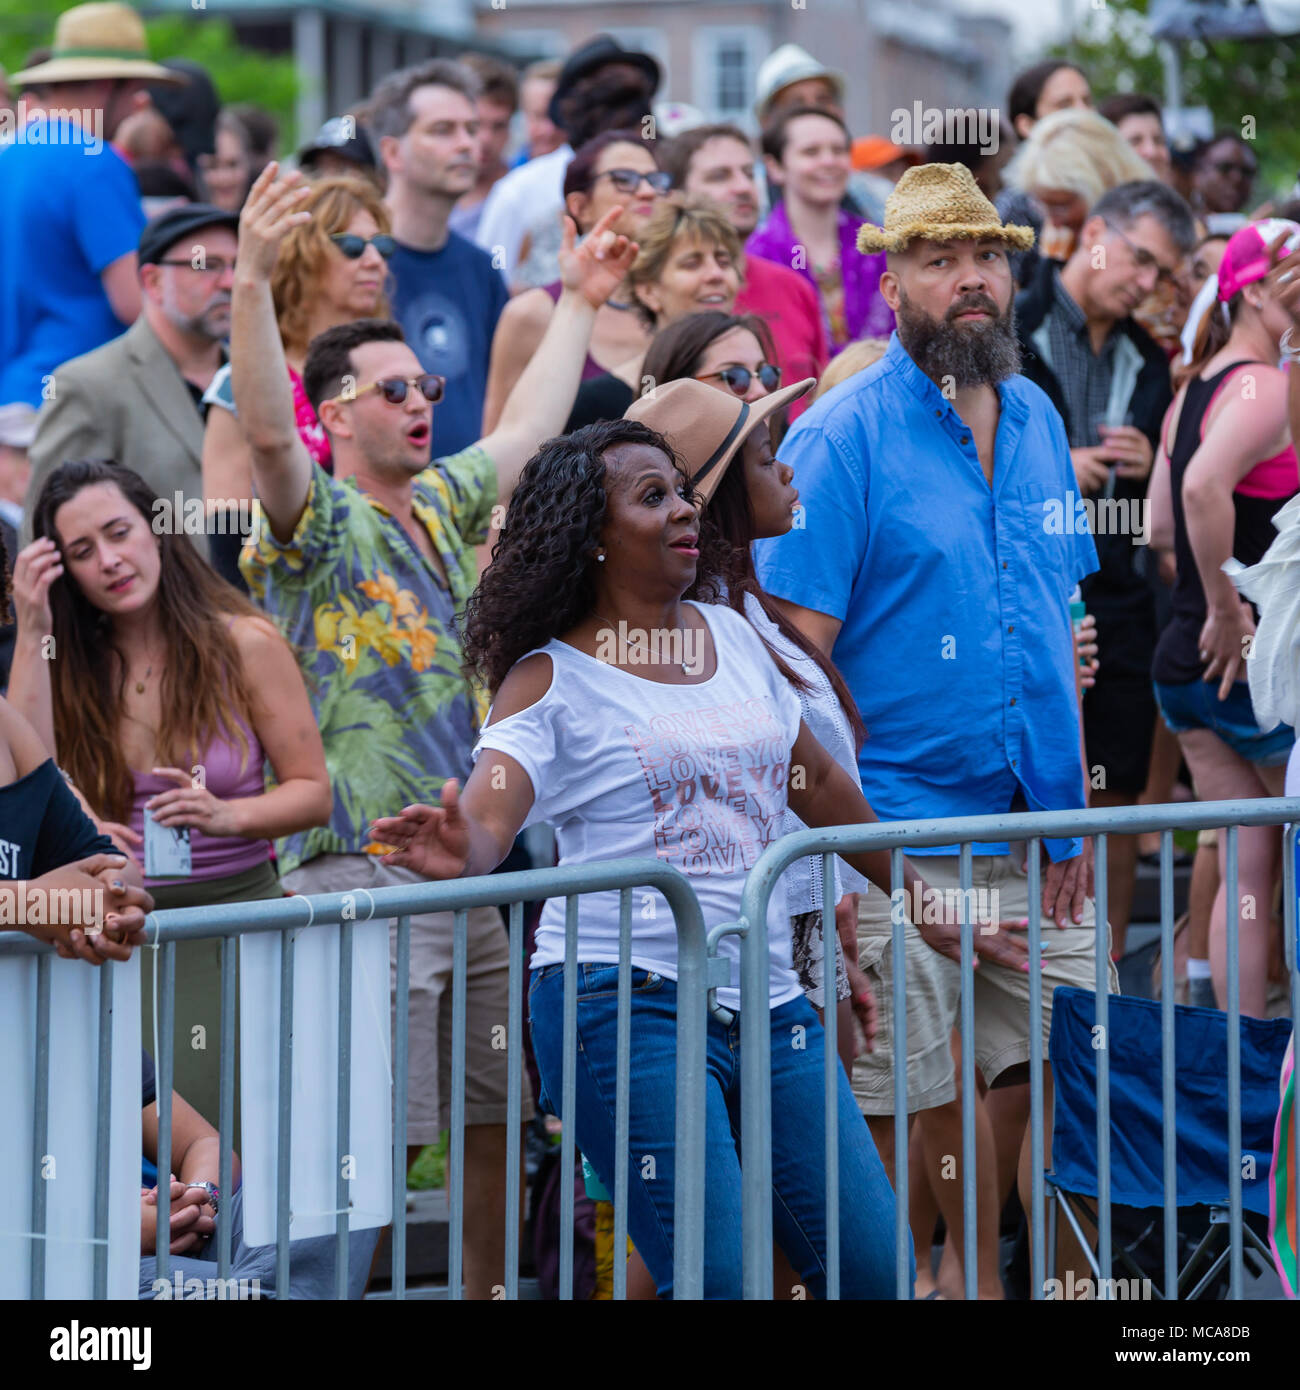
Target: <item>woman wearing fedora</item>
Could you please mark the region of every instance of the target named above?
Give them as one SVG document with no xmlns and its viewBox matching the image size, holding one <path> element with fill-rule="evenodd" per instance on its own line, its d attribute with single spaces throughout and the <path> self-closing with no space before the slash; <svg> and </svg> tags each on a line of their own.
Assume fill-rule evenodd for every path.
<svg viewBox="0 0 1300 1390">
<path fill-rule="evenodd" d="M 781 831 L 792 766 L 802 769 L 788 802 L 810 826 L 876 820 L 861 792 L 803 724 L 798 699 L 753 626 L 717 598 L 722 579 L 722 542 L 701 537 L 695 494 L 669 443 L 640 421 L 604 421 L 548 443 L 528 462 L 511 502 L 493 560 L 467 606 L 464 652 L 495 700 L 464 793 L 448 782 L 440 807 L 414 806 L 372 825 L 372 838 L 397 847 L 390 859 L 435 879 L 484 874 L 498 864 L 525 823 L 553 822 L 562 865 L 623 856 L 657 856 L 689 875 L 709 926 L 736 917 L 746 872 Z M 769 912 L 774 1204 L 776 1239 L 814 1297 L 825 1293 L 823 1032 L 792 970 L 789 916 L 779 895 Z M 664 1297 L 672 1293 L 676 943 L 671 911 L 658 897 L 632 925 L 632 1006 L 638 1070 L 631 1105 L 629 1233 Z M 584 895 L 578 917 L 580 1052 L 575 1140 L 603 1183 L 612 1190 L 616 1162 L 613 1129 L 619 894 Z M 708 1022 L 705 1293 L 731 1299 L 741 1293 L 740 1161 L 733 1132 L 739 1105 L 739 1023 Z M 838 1107 L 843 1297 L 892 1297 L 895 1220 L 892 1192 L 842 1075 Z M 556 900 L 544 907 L 531 968 L 532 1037 L 544 1087 L 556 1095 L 560 1086 L 564 907 Z M 788 396 L 779 392 L 746 408 L 740 429 L 714 447 L 696 472 L 706 478 L 737 457 L 748 422 L 762 423 Z M 723 1008 L 738 1009 L 738 943 L 726 937 L 720 950 L 731 966 L 731 986 L 717 990 Z M 887 884 L 887 853 L 850 856 L 859 872 Z M 1014 949 L 1000 933 L 981 942 L 1003 956 Z M 801 1029 L 805 1047 L 790 1047 L 791 1028 Z M 906 881 L 926 891 L 909 866 Z"/>
</svg>

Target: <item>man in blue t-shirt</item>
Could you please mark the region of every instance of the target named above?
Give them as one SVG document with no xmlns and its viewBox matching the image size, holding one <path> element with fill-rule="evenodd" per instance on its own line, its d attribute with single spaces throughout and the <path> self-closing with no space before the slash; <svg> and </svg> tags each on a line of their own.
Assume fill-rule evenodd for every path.
<svg viewBox="0 0 1300 1390">
<path fill-rule="evenodd" d="M 370 121 L 389 180 L 387 200 L 397 247 L 390 261 L 392 310 L 425 370 L 446 378 L 446 389 L 437 413 L 435 448 L 440 456 L 468 447 L 480 437 L 492 338 L 508 291 L 489 254 L 448 229 L 448 218 L 458 199 L 474 186 L 477 177 L 478 79 L 463 65 L 440 59 L 392 74 L 379 84 L 369 103 Z"/>
<path fill-rule="evenodd" d="M 134 173 L 109 142 L 124 119 L 148 102 L 145 83 L 181 83 L 186 79 L 148 60 L 143 25 L 127 6 L 87 5 L 68 10 L 60 17 L 50 59 L 11 78 L 23 90 L 13 142 L 0 148 L 0 403 L 23 402 L 38 408 L 52 391 L 55 368 L 117 337 L 137 317 L 141 306 L 135 252 L 145 220 Z"/>
<path fill-rule="evenodd" d="M 800 629 L 836 661 L 869 731 L 858 758 L 864 792 L 883 822 L 1081 808 L 1086 803 L 1069 593 L 1098 563 L 1088 524 L 1072 505 L 1075 481 L 1061 418 L 1044 392 L 1020 375 L 1007 250 L 1032 244 L 1030 229 L 1004 225 L 963 165 L 930 164 L 907 171 L 888 201 L 884 227 L 862 227 L 858 248 L 889 253 L 879 288 L 898 320 L 885 357 L 828 393 L 800 417 L 782 444 L 781 459 L 793 467 L 804 505 L 803 524 L 755 548 L 759 578 Z M 1003 841 L 973 845 L 972 897 L 962 898 L 957 845 L 907 849 L 925 883 L 943 893 L 907 903 L 906 956 L 908 1113 L 918 1117 L 930 1187 L 944 1214 L 955 1251 L 961 1251 L 962 1188 L 942 1159 L 962 1152 L 962 1126 L 951 1039 L 959 1009 L 961 907 L 967 905 L 976 948 L 1030 913 L 1024 848 Z M 980 1297 L 1000 1297 L 996 1219 L 1019 1155 L 1023 1202 L 1029 1211 L 1028 1087 L 1030 980 L 1024 969 L 985 958 L 974 977 L 974 1058 L 991 1093 L 976 1123 Z M 1089 867 L 1081 839 L 1043 838 L 1042 1056 L 1046 1059 L 1052 989 L 1060 983 L 1092 989 L 1098 971 Z M 886 1013 L 872 1051 L 854 1067 L 854 1089 L 888 1167 L 893 1157 L 892 1019 Z M 890 897 L 875 888 L 858 903 L 859 961 L 887 1010 L 894 974 Z M 1044 1067 L 1045 1112 L 1050 1135 L 1051 1073 Z M 918 1297 L 928 1281 L 928 1261 L 918 1260 Z"/>
</svg>

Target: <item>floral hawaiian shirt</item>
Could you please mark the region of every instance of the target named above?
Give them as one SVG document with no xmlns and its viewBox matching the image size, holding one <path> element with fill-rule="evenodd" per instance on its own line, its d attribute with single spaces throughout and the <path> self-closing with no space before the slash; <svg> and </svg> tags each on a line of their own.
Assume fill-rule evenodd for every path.
<svg viewBox="0 0 1300 1390">
<path fill-rule="evenodd" d="M 413 512 L 427 530 L 446 569 L 449 587 L 386 509 L 360 489 L 353 478 L 340 482 L 315 465 L 306 507 L 290 541 L 281 545 L 264 525 L 246 541 L 239 564 L 252 593 L 296 650 L 322 737 L 335 800 L 330 822 L 278 841 L 279 872 L 286 873 L 322 853 L 381 853 L 366 837 L 369 822 L 414 802 L 436 802 L 445 779 L 469 775 L 471 751 L 486 711 L 485 697 L 461 673 L 461 647 L 454 624 L 477 580 L 474 546 L 484 541 L 497 493 L 495 465 L 478 445 L 435 462 L 413 480 Z"/>
</svg>

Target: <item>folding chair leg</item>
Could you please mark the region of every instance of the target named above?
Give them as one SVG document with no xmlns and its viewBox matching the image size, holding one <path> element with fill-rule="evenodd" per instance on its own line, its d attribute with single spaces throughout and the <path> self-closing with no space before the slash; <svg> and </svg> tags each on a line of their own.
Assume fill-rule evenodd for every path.
<svg viewBox="0 0 1300 1390">
<path fill-rule="evenodd" d="M 1178 1297 L 1181 1302 L 1186 1299 L 1186 1291 L 1191 1284 L 1196 1269 L 1209 1250 L 1214 1238 L 1215 1227 L 1210 1226 L 1183 1266 L 1178 1275 Z"/>
<path fill-rule="evenodd" d="M 1211 1280 L 1216 1276 L 1230 1256 L 1230 1246 L 1223 1249 L 1213 1261 L 1209 1269 L 1197 1285 L 1187 1296 L 1186 1301 L 1194 1301 L 1198 1299 Z"/>
</svg>

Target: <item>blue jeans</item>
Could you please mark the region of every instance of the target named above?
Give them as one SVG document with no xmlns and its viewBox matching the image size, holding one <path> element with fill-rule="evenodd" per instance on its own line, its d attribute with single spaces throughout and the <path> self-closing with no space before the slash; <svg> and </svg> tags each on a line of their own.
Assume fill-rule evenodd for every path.
<svg viewBox="0 0 1300 1390">
<path fill-rule="evenodd" d="M 825 1297 L 824 1032 L 811 1007 L 803 996 L 771 1011 L 773 1236 L 814 1298 Z M 629 1103 L 629 1234 L 664 1298 L 671 1297 L 675 1166 L 674 1159 L 677 984 L 661 975 L 633 969 L 631 999 L 632 1070 Z M 707 1027 L 707 1080 L 704 1291 L 707 1299 L 739 1299 L 742 1293 L 740 1118 L 740 1020 L 725 1028 L 710 1015 Z M 841 1298 L 849 1299 L 895 1298 L 895 1197 L 841 1065 L 838 1098 L 840 1189 Z M 618 967 L 588 962 L 578 966 L 575 1141 L 609 1191 L 613 1192 Z M 560 1096 L 562 1072 L 563 966 L 556 964 L 533 971 L 530 994 L 532 1040 L 545 1092 Z"/>
<path fill-rule="evenodd" d="M 1208 728 L 1243 759 L 1266 766 L 1285 765 L 1296 737 L 1293 729 L 1282 723 L 1265 732 L 1256 722 L 1247 682 L 1235 682 L 1226 701 L 1217 699 L 1218 682 L 1197 681 L 1177 684 L 1155 683 L 1154 687 L 1159 707 L 1167 725 L 1175 734 L 1197 728 Z"/>
</svg>

